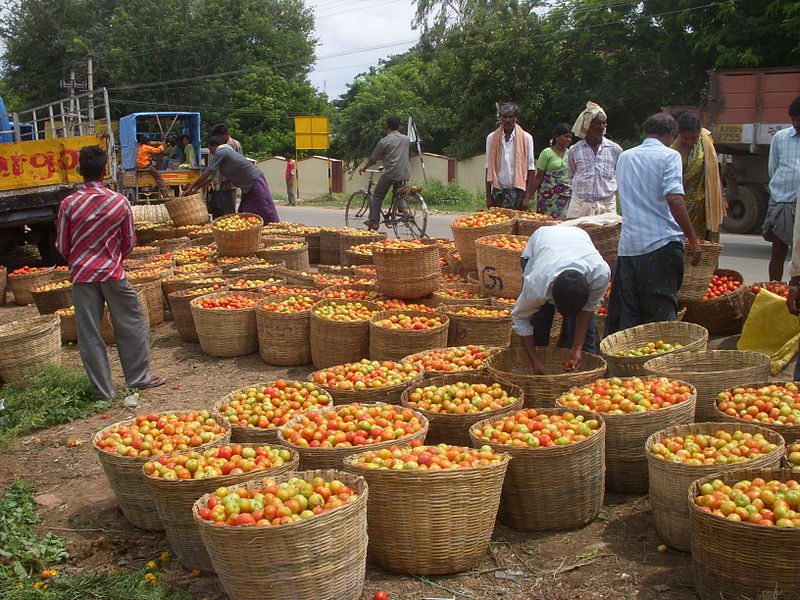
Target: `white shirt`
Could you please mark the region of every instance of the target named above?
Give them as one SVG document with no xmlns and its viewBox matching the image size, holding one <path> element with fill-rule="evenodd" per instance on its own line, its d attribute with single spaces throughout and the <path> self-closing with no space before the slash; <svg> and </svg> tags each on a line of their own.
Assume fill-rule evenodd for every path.
<svg viewBox="0 0 800 600">
<path fill-rule="evenodd" d="M 790 126 L 777 132 L 773 137 L 770 146 L 768 165 L 768 173 L 770 177 L 769 186 L 771 198 L 774 202 L 782 203 L 787 202 L 796 202 L 796 191 L 800 183 L 800 134 L 794 127 Z"/>
<path fill-rule="evenodd" d="M 617 191 L 618 185 L 615 172 L 618 159 L 622 152 L 622 147 L 607 138 L 603 137 L 596 153 L 584 138 L 571 147 L 568 157 L 569 176 L 573 194 L 583 201 L 593 203 L 611 198 Z"/>
<path fill-rule="evenodd" d="M 793 234 L 793 240 L 791 258 L 791 262 L 789 270 L 789 278 L 800 276 L 800 211 L 796 210 Z M 796 191 L 796 201 L 800 204 L 800 184 L 799 184 Z"/>
<path fill-rule="evenodd" d="M 497 171 L 498 181 L 502 189 L 509 189 L 514 187 L 515 152 L 514 151 L 516 128 L 512 132 L 510 139 L 506 142 L 505 133 L 501 131 L 500 160 L 500 164 Z M 527 158 L 527 171 L 535 171 L 534 147 L 532 135 L 528 132 L 524 132 L 524 140 L 526 148 Z M 486 137 L 486 159 L 485 168 L 488 169 L 488 160 L 491 155 L 492 139 L 495 132 L 494 131 Z"/>
<path fill-rule="evenodd" d="M 681 156 L 678 151 L 667 147 L 655 138 L 646 138 L 641 145 L 623 152 L 617 162 L 617 175 L 623 220 L 618 252 L 619 256 L 640 256 L 658 249 L 672 241 L 684 242 L 684 233 L 673 217 L 666 198 L 670 194 L 684 194 Z"/>
<path fill-rule="evenodd" d="M 530 238 L 521 256 L 528 259 L 524 269 L 522 291 L 512 312 L 513 329 L 521 336 L 533 336 L 533 327 L 529 319 L 546 303 L 552 300 L 552 285 L 555 278 L 565 270 L 574 269 L 586 276 L 590 289 L 589 298 L 582 310 L 593 312 L 599 307 L 607 289 L 610 278 L 610 268 L 594 246 L 587 232 L 577 227 L 555 225 L 538 229 Z"/>
</svg>

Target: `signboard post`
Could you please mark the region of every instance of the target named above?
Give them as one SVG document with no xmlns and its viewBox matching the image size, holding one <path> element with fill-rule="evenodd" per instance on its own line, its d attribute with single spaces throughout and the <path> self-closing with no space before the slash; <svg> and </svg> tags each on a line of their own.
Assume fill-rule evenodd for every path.
<svg viewBox="0 0 800 600">
<path fill-rule="evenodd" d="M 300 198 L 300 188 L 299 164 L 297 160 L 297 150 L 304 149 L 312 150 L 329 149 L 329 121 L 327 116 L 295 116 L 295 122 L 296 154 L 295 161 L 297 165 L 297 197 Z M 328 195 L 332 196 L 332 175 L 331 160 L 329 156 L 327 157 L 328 173 Z"/>
</svg>

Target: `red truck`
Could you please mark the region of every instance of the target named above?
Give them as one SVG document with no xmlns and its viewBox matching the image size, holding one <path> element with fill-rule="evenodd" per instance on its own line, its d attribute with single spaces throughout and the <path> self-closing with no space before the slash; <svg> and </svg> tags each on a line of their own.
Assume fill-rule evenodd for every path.
<svg viewBox="0 0 800 600">
<path fill-rule="evenodd" d="M 768 187 L 768 158 L 771 139 L 776 132 L 791 125 L 788 115 L 788 106 L 800 92 L 800 66 L 790 67 L 712 70 L 710 74 L 708 109 L 708 119 L 718 153 L 722 154 L 722 171 L 729 203 L 729 212 L 723 223 L 724 230 L 734 233 L 745 233 L 758 231 L 763 222 L 769 196 Z"/>
</svg>

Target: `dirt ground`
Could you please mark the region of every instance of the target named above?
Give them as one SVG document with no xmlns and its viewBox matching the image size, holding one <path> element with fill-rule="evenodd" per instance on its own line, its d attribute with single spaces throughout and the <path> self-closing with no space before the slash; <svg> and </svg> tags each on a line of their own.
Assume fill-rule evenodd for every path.
<svg viewBox="0 0 800 600">
<path fill-rule="evenodd" d="M 304 379 L 313 368 L 274 368 L 261 362 L 257 354 L 233 359 L 219 359 L 204 355 L 197 344 L 183 343 L 169 321 L 151 329 L 153 371 L 168 378 L 168 385 L 142 393 L 140 406 L 134 410 L 118 407 L 100 415 L 23 436 L 8 454 L 0 454 L 0 483 L 4 486 L 19 477 L 37 486 L 44 519 L 42 527 L 71 540 L 69 562 L 59 571 L 137 569 L 169 547 L 164 534 L 141 531 L 129 525 L 120 511 L 89 441 L 94 432 L 116 421 L 151 410 L 207 407 L 231 390 L 256 382 L 280 377 Z M 422 579 L 369 567 L 363 594 L 365 600 L 382 588 L 393 599 L 410 600 L 464 598 L 478 600 L 497 598 L 515 600 L 660 599 L 688 600 L 695 598 L 690 554 L 677 551 L 658 552 L 659 539 L 654 526 L 648 497 L 607 494 L 603 511 L 593 523 L 579 530 L 554 533 L 522 533 L 497 524 L 489 550 L 474 570 L 455 575 Z M 190 575 L 172 561 L 169 565 L 167 578 L 187 583 L 197 598 L 227 599 L 215 575 Z M 33 306 L 19 307 L 9 302 L 0 308 L 0 324 L 37 314 Z M 63 363 L 81 367 L 77 346 L 64 346 Z M 114 347 L 110 351 L 116 384 L 124 383 Z M 733 337 L 714 340 L 713 347 L 735 347 Z M 66 447 L 70 437 L 85 442 L 81 447 Z"/>
</svg>

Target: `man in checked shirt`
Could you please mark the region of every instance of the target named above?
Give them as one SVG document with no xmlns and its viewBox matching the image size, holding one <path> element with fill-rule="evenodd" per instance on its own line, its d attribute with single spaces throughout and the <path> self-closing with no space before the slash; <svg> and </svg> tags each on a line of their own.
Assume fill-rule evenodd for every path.
<svg viewBox="0 0 800 600">
<path fill-rule="evenodd" d="M 148 375 L 150 359 L 147 323 L 136 292 L 128 281 L 123 268 L 123 260 L 136 244 L 132 211 L 125 197 L 108 189 L 103 182 L 107 161 L 107 153 L 98 146 L 86 146 L 79 152 L 79 171 L 85 180 L 82 187 L 61 202 L 58 217 L 56 247 L 68 262 L 73 289 L 79 350 L 83 364 L 95 394 L 108 402 L 115 396 L 107 350 L 101 334 L 104 305 L 108 305 L 121 364 L 128 387 L 141 389 L 160 386 L 166 381 L 161 377 Z"/>
</svg>

